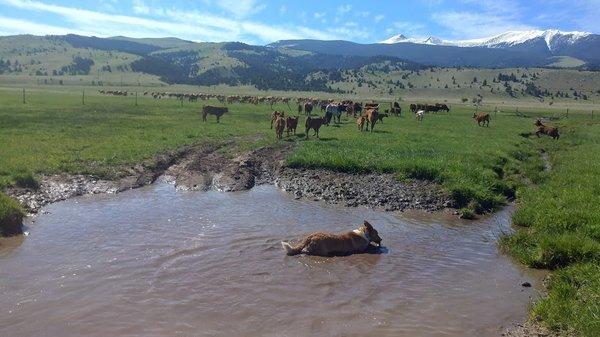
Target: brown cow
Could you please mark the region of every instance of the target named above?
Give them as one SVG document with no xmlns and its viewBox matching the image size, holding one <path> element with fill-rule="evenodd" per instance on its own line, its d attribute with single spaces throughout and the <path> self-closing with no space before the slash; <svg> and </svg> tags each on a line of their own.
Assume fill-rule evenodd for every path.
<svg viewBox="0 0 600 337">
<path fill-rule="evenodd" d="M 369 126 L 370 128 L 371 133 L 372 132 L 376 123 L 378 119 L 378 113 L 377 109 L 368 109 L 364 112 L 363 116 L 366 117 L 366 130 L 369 131 Z"/>
<path fill-rule="evenodd" d="M 480 127 L 482 124 L 489 127 L 490 115 L 487 113 L 475 113 L 474 112 L 473 117 Z"/>
<path fill-rule="evenodd" d="M 299 118 L 298 116 L 294 117 L 287 117 L 286 120 L 286 128 L 287 136 L 289 137 L 290 132 L 293 132 L 294 136 L 296 134 L 296 130 Z"/>
<path fill-rule="evenodd" d="M 276 138 L 278 139 L 282 139 L 283 132 L 286 126 L 286 122 L 284 118 L 281 116 L 280 116 L 276 118 L 275 122 L 275 126 Z"/>
<path fill-rule="evenodd" d="M 308 139 L 309 135 L 309 130 L 312 129 L 314 130 L 314 136 L 315 134 L 318 139 L 319 137 L 319 130 L 321 126 L 327 123 L 326 119 L 324 117 L 312 118 L 309 115 L 306 120 L 305 125 L 306 139 Z"/>
<path fill-rule="evenodd" d="M 310 116 L 312 112 L 313 108 L 313 106 L 312 102 L 306 102 L 304 105 L 304 111 L 307 116 Z"/>
<path fill-rule="evenodd" d="M 358 130 L 360 130 L 362 132 L 364 129 L 365 124 L 366 120 L 366 117 L 361 116 L 359 117 L 358 117 L 356 121 Z"/>
<path fill-rule="evenodd" d="M 273 129 L 273 124 L 277 119 L 279 117 L 284 117 L 284 112 L 274 111 L 273 110 L 271 117 L 271 129 Z"/>
<path fill-rule="evenodd" d="M 539 119 L 533 124 L 538 128 L 536 132 L 535 132 L 537 137 L 540 137 L 540 134 L 544 134 L 549 136 L 553 138 L 554 139 L 559 139 L 560 135 L 558 129 L 555 127 L 551 126 L 547 126 L 542 123 Z"/>
</svg>

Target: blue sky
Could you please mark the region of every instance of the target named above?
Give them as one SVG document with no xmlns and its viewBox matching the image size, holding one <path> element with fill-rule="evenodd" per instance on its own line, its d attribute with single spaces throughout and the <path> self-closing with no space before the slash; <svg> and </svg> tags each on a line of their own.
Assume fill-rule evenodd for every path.
<svg viewBox="0 0 600 337">
<path fill-rule="evenodd" d="M 197 1 L 181 0 L 160 1 L 156 0 L 110 0 L 88 1 L 53 0 L 0 0 L 0 36 L 25 33 L 38 35 L 71 33 L 104 37 L 120 35 L 135 37 L 159 37 L 172 36 L 195 41 L 239 41 L 255 44 L 264 44 L 283 39 L 309 38 L 320 39 L 341 39 L 365 43 L 377 42 L 399 33 L 412 37 L 435 36 L 446 39 L 464 39 L 485 37 L 511 30 L 547 29 L 574 30 L 600 33 L 600 0 L 538 0 L 520 1 L 516 0 L 496 1 L 491 0 L 357 1 L 338 0 L 334 1 L 316 1 L 201 0 Z"/>
</svg>

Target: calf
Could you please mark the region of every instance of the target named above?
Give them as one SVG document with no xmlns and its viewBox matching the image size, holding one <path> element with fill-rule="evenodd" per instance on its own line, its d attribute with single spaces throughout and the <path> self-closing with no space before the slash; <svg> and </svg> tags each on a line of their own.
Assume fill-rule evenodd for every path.
<svg viewBox="0 0 600 337">
<path fill-rule="evenodd" d="M 378 114 L 377 117 L 377 121 L 381 123 L 383 123 L 383 118 L 385 117 L 389 117 L 388 113 L 384 113 L 382 114 Z"/>
<path fill-rule="evenodd" d="M 273 129 L 273 125 L 275 121 L 276 121 L 278 117 L 284 117 L 284 112 L 274 111 L 273 110 L 271 117 L 271 129 Z"/>
<path fill-rule="evenodd" d="M 366 117 L 360 116 L 356 121 L 358 130 L 360 130 L 362 132 L 364 129 L 365 124 L 366 120 Z"/>
<path fill-rule="evenodd" d="M 415 113 L 415 115 L 416 117 L 419 122 L 422 122 L 423 118 L 424 118 L 425 112 L 424 110 L 420 110 Z"/>
<path fill-rule="evenodd" d="M 490 115 L 487 113 L 475 113 L 474 112 L 473 117 L 480 127 L 482 124 L 489 127 Z"/>
<path fill-rule="evenodd" d="M 287 117 L 286 122 L 286 128 L 287 136 L 289 136 L 290 132 L 293 132 L 294 136 L 296 134 L 296 130 L 299 118 L 298 116 L 294 117 Z"/>
<path fill-rule="evenodd" d="M 540 137 L 541 133 L 549 136 L 553 138 L 554 139 L 559 139 L 560 135 L 558 130 L 556 127 L 544 125 L 539 119 L 533 124 L 538 128 L 536 132 L 535 132 L 537 137 Z"/>
<path fill-rule="evenodd" d="M 279 116 L 275 121 L 275 126 L 276 138 L 278 139 L 282 139 L 283 132 L 286 126 L 286 122 L 284 118 L 281 116 Z"/>
</svg>

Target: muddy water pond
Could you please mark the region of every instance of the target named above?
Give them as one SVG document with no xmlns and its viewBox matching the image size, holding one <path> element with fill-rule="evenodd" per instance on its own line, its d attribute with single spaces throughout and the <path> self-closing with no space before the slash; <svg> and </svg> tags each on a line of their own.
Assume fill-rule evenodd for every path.
<svg viewBox="0 0 600 337">
<path fill-rule="evenodd" d="M 85 196 L 50 205 L 28 227 L 29 237 L 0 239 L 0 336 L 363 336 L 367 334 L 378 336 L 498 336 L 505 327 L 524 319 L 531 296 L 536 296 L 539 277 L 517 266 L 497 250 L 497 236 L 507 230 L 510 208 L 477 222 L 466 222 L 439 214 L 398 214 L 336 207 L 315 202 L 295 200 L 272 186 L 260 186 L 245 192 L 234 193 L 177 191 L 171 184 L 158 183 L 151 186 L 115 195 Z M 380 253 L 328 258 L 305 256 L 285 257 L 280 244 L 281 239 L 293 239 L 315 230 L 343 231 L 354 228 L 364 219 L 369 219 L 379 231 L 385 247 Z M 520 287 L 522 282 L 532 282 L 532 288 Z"/>
</svg>

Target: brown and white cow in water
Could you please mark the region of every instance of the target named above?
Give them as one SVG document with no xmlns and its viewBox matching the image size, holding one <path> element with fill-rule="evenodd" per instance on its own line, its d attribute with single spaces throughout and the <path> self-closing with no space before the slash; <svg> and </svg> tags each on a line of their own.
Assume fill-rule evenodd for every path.
<svg viewBox="0 0 600 337">
<path fill-rule="evenodd" d="M 215 115 L 218 124 L 220 121 L 220 117 L 224 114 L 228 112 L 228 108 L 226 107 L 221 107 L 206 105 L 208 106 L 203 106 L 202 111 L 202 119 L 205 123 L 207 120 L 207 116 L 210 115 Z"/>
<path fill-rule="evenodd" d="M 484 125 L 489 127 L 490 117 L 491 116 L 487 113 L 475 113 L 474 112 L 473 117 L 478 124 L 480 126 Z"/>
<path fill-rule="evenodd" d="M 553 138 L 554 139 L 559 139 L 560 135 L 558 130 L 556 127 L 544 125 L 541 120 L 537 119 L 535 123 L 533 124 L 537 127 L 537 131 L 535 133 L 538 138 L 542 134 L 544 134 L 549 136 Z"/>
</svg>

